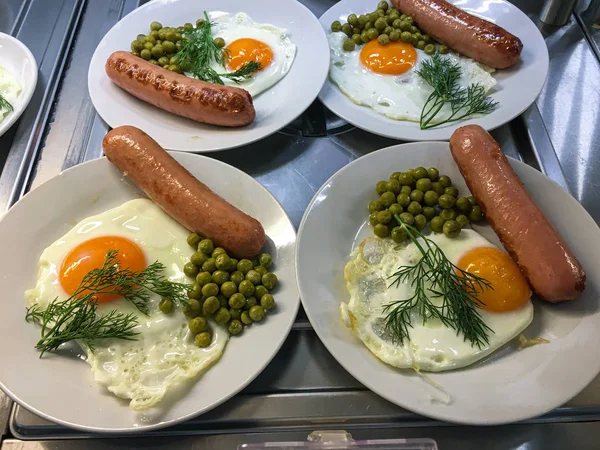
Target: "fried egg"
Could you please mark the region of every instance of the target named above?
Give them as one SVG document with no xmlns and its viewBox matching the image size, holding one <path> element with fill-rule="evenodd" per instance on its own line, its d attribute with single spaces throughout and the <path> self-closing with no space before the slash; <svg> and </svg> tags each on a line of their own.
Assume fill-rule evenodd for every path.
<svg viewBox="0 0 600 450">
<path fill-rule="evenodd" d="M 260 62 L 261 69 L 249 78 L 238 83 L 226 78 L 222 78 L 226 85 L 237 86 L 247 90 L 254 97 L 277 83 L 288 73 L 295 57 L 296 47 L 287 35 L 286 30 L 269 24 L 261 24 L 253 21 L 247 14 L 241 12 L 234 15 L 226 14 L 211 18 L 214 23 L 212 30 L 214 38 L 223 38 L 225 42 L 225 50 L 227 63 L 225 69 L 214 60 L 210 66 L 218 73 L 233 72 L 252 61 Z"/>
<path fill-rule="evenodd" d="M 21 92 L 22 88 L 13 76 L 0 65 L 0 93 L 15 109 L 17 99 Z M 0 122 L 10 113 L 10 109 L 0 107 Z"/>
<path fill-rule="evenodd" d="M 438 319 L 428 319 L 425 324 L 417 309 L 412 311 L 410 320 L 409 339 L 400 344 L 395 341 L 386 326 L 384 306 L 395 301 L 411 298 L 414 292 L 409 281 L 391 287 L 391 278 L 400 266 L 410 266 L 419 261 L 421 254 L 414 243 L 396 244 L 390 239 L 368 238 L 353 251 L 344 271 L 346 286 L 350 299 L 348 303 L 342 303 L 340 309 L 343 320 L 374 355 L 385 363 L 400 368 L 411 368 L 427 371 L 438 372 L 468 366 L 490 354 L 519 335 L 533 320 L 533 307 L 530 300 L 531 292 L 527 283 L 510 257 L 473 230 L 463 229 L 458 237 L 451 239 L 441 234 L 431 234 L 428 238 L 436 243 L 450 261 L 461 269 L 484 278 L 490 282 L 493 289 L 484 290 L 478 297 L 485 304 L 478 311 L 483 321 L 491 330 L 488 343 L 479 348 L 467 341 L 452 328 L 445 325 Z M 432 302 L 439 306 L 443 300 L 439 298 L 431 298 Z"/>
<path fill-rule="evenodd" d="M 71 230 L 44 250 L 40 258 L 38 278 L 35 288 L 25 293 L 29 305 L 37 304 L 44 310 L 54 299 L 65 300 L 75 291 L 84 275 L 91 270 L 102 266 L 108 250 L 119 250 L 119 265 L 139 272 L 157 260 L 165 266 L 164 277 L 175 282 L 189 282 L 181 269 L 194 251 L 186 243 L 188 231 L 162 211 L 158 206 L 148 199 L 136 199 L 108 211 L 82 220 Z M 188 321 L 179 307 L 167 315 L 159 310 L 159 296 L 151 296 L 149 304 L 149 316 L 144 315 L 131 303 L 116 295 L 98 295 L 98 315 L 104 315 L 114 310 L 134 314 L 139 322 L 133 331 L 140 333 L 135 341 L 112 339 L 96 340 L 94 353 L 82 345 L 96 381 L 120 398 L 129 399 L 131 409 L 138 411 L 145 410 L 158 403 L 171 388 L 202 373 L 219 359 L 228 340 L 228 331 L 223 327 L 212 322 L 213 340 L 208 348 L 198 348 L 194 342 L 194 334 L 188 329 Z"/>
<path fill-rule="evenodd" d="M 419 122 L 422 110 L 433 89 L 422 80 L 416 73 L 421 63 L 431 57 L 421 50 L 415 48 L 412 44 L 399 41 L 383 46 L 375 39 L 362 46 L 358 46 L 352 51 L 345 51 L 342 46 L 347 37 L 343 32 L 335 32 L 328 35 L 331 58 L 329 76 L 342 92 L 356 104 L 371 108 L 378 113 L 395 120 Z M 455 53 L 450 53 L 444 56 L 460 67 L 462 75 L 459 82 L 460 86 L 465 88 L 474 83 L 480 83 L 488 93 L 497 83 L 491 74 L 492 70 L 470 59 Z M 450 107 L 446 104 L 430 123 L 434 124 L 444 121 L 451 115 Z"/>
</svg>

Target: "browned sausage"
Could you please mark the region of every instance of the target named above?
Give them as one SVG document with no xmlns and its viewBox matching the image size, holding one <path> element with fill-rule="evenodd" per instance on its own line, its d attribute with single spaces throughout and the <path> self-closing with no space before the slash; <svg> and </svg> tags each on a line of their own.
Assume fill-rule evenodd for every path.
<svg viewBox="0 0 600 450">
<path fill-rule="evenodd" d="M 491 67 L 501 69 L 507 68 L 515 64 L 519 59 L 523 45 L 520 39 L 499 26 L 480 18 L 474 16 L 458 8 L 443 0 L 391 0 L 393 5 L 403 13 L 413 17 L 418 27 L 441 43 L 446 45 L 451 49 Z"/>
<path fill-rule="evenodd" d="M 235 87 L 218 85 L 201 81 L 161 68 L 127 52 L 118 51 L 111 54 L 105 65 L 105 69 L 108 76 L 116 85 L 136 97 L 166 111 L 191 119 L 198 122 L 231 127 L 248 125 L 255 119 L 255 111 L 250 94 L 243 89 Z"/>
<path fill-rule="evenodd" d="M 450 138 L 450 150 L 470 190 L 485 214 L 489 223 L 538 296 L 547 301 L 554 302 L 573 299 L 585 289 L 586 273 L 561 237 L 527 191 L 504 155 L 499 145 L 490 134 L 478 125 L 469 125 L 457 129 Z"/>
<path fill-rule="evenodd" d="M 171 217 L 188 229 L 196 232 L 206 238 L 212 239 L 215 245 L 225 248 L 230 254 L 238 258 L 252 258 L 259 253 L 265 243 L 265 232 L 260 222 L 234 207 L 199 181 L 166 152 L 152 138 L 142 131 L 132 126 L 122 126 L 109 131 L 103 139 L 103 149 L 106 157 L 128 177 Z"/>
</svg>

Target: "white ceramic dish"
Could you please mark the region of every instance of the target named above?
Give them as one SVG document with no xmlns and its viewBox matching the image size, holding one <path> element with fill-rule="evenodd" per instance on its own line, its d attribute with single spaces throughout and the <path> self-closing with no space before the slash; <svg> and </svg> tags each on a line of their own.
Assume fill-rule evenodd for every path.
<svg viewBox="0 0 600 450">
<path fill-rule="evenodd" d="M 30 51 L 25 45 L 15 38 L 4 33 L 0 33 L 0 66 L 4 67 L 17 81 L 20 85 L 22 90 L 13 106 L 14 110 L 6 116 L 0 124 L 0 137 L 14 124 L 21 115 L 29 103 L 36 87 L 38 75 L 38 68 L 35 59 Z"/>
<path fill-rule="evenodd" d="M 203 153 L 231 148 L 251 143 L 278 131 L 299 116 L 314 101 L 327 76 L 329 61 L 329 53 L 325 35 L 316 17 L 304 6 L 295 0 L 264 0 L 257 3 L 239 0 L 207 0 L 200 2 L 193 0 L 155 0 L 133 11 L 114 26 L 101 41 L 91 60 L 88 77 L 88 88 L 93 103 L 100 116 L 113 128 L 122 125 L 133 125 L 142 129 L 153 130 L 153 137 L 163 147 L 168 149 Z M 113 84 L 106 75 L 104 65 L 110 54 L 117 50 L 129 50 L 130 43 L 140 33 L 146 33 L 152 21 L 158 20 L 165 26 L 177 26 L 203 16 L 203 10 L 210 12 L 222 11 L 231 13 L 244 12 L 257 22 L 270 24 L 287 29 L 290 39 L 297 46 L 295 59 L 288 74 L 279 82 L 255 98 L 254 103 L 257 115 L 253 123 L 245 127 L 233 128 L 220 127 L 203 124 L 166 112 L 135 98 Z"/>
<path fill-rule="evenodd" d="M 490 95 L 499 105 L 495 111 L 479 118 L 442 125 L 426 130 L 421 130 L 418 123 L 393 120 L 379 114 L 367 107 L 355 104 L 338 89 L 328 78 L 318 98 L 333 112 L 355 126 L 379 135 L 407 141 L 434 140 L 448 140 L 456 127 L 460 125 L 477 124 L 488 130 L 494 129 L 508 122 L 519 115 L 536 100 L 545 82 L 549 63 L 547 47 L 543 38 L 536 26 L 523 12 L 505 0 L 449 0 L 453 4 L 470 13 L 500 25 L 520 38 L 524 45 L 520 61 L 514 66 L 508 69 L 495 71 L 494 76 L 498 83 Z M 346 16 L 376 10 L 378 0 L 342 0 L 334 5 L 320 17 L 320 22 L 326 32 L 330 33 L 331 23 L 336 20 L 346 21 Z"/>
<path fill-rule="evenodd" d="M 220 161 L 192 154 L 174 153 L 174 157 L 195 176 L 234 205 L 261 221 L 268 237 L 267 249 L 274 257 L 274 268 L 281 282 L 275 294 L 277 309 L 261 324 L 250 329 L 238 339 L 230 339 L 220 360 L 201 377 L 167 395 L 164 405 L 153 415 L 136 415 L 128 408 L 128 402 L 120 400 L 94 382 L 89 365 L 81 360 L 50 354 L 40 359 L 39 354 L 33 347 L 39 338 L 40 328 L 24 321 L 25 306 L 24 291 L 35 285 L 39 257 L 43 249 L 66 232 L 79 220 L 117 206 L 140 195 L 131 185 L 123 181 L 121 173 L 104 158 L 80 165 L 66 171 L 32 191 L 10 209 L 0 222 L 0 244 L 6 257 L 0 261 L 0 285 L 6 296 L 0 320 L 0 360 L 12 362 L 0 365 L 0 387 L 17 402 L 33 412 L 51 421 L 89 432 L 128 432 L 161 428 L 189 419 L 213 408 L 237 393 L 255 378 L 273 358 L 286 338 L 297 313 L 299 299 L 294 267 L 295 230 L 283 208 L 266 189 L 248 175 Z"/>
<path fill-rule="evenodd" d="M 600 273 L 598 258 L 600 251 L 600 229 L 580 204 L 557 184 L 524 163 L 511 159 L 511 164 L 529 191 L 565 240 L 587 272 L 587 288 L 575 301 L 555 305 L 533 298 L 535 312 L 533 322 L 524 333 L 528 337 L 541 336 L 551 342 L 518 351 L 510 343 L 482 361 L 464 369 L 427 375 L 446 390 L 451 399 L 449 405 L 433 400 L 443 398 L 442 394 L 410 370 L 399 370 L 385 364 L 373 356 L 341 319 L 339 311 L 340 302 L 349 300 L 342 272 L 351 250 L 373 232 L 367 221 L 366 205 L 373 198 L 375 182 L 388 178 L 392 172 L 419 166 L 437 167 L 441 174 L 448 174 L 463 196 L 468 190 L 450 153 L 447 143 L 425 142 L 393 146 L 362 157 L 342 169 L 329 179 L 317 193 L 308 207 L 300 226 L 297 243 L 297 275 L 303 304 L 309 318 L 320 339 L 341 365 L 360 382 L 389 401 L 417 413 L 437 419 L 468 424 L 501 424 L 532 418 L 562 405 L 581 391 L 600 372 L 600 311 L 599 307 Z M 500 242 L 488 224 L 473 228 L 502 249 Z"/>
</svg>

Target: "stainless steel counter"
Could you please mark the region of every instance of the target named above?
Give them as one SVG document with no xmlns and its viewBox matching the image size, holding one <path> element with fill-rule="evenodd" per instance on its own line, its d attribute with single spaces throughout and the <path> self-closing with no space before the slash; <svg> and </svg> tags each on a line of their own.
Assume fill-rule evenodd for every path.
<svg viewBox="0 0 600 450">
<path fill-rule="evenodd" d="M 40 448 L 178 448 L 184 449 L 234 448 L 243 442 L 303 440 L 314 429 L 347 429 L 357 438 L 429 437 L 437 440 L 441 449 L 501 449 L 600 448 L 600 377 L 568 404 L 536 420 L 504 427 L 482 428 L 455 426 L 428 420 L 397 407 L 371 393 L 344 371 L 321 344 L 301 310 L 291 335 L 273 362 L 243 393 L 202 417 L 169 429 L 132 438 L 106 439 L 85 435 L 48 422 L 13 404 L 0 391 L 0 433 L 4 438 L 1 449 Z M 32 102 L 21 119 L 0 141 L 0 210 L 8 208 L 31 188 L 73 165 L 101 156 L 101 139 L 108 128 L 96 114 L 87 93 L 88 63 L 98 42 L 113 24 L 144 0 L 0 0 L 0 31 L 12 33 L 29 46 L 40 65 L 40 81 Z M 550 53 L 550 74 L 539 100 L 519 118 L 493 132 L 506 153 L 538 168 L 571 192 L 598 222 L 600 218 L 600 183 L 594 175 L 600 167 L 600 140 L 600 66 L 589 28 L 577 12 L 565 28 L 543 29 Z M 317 104 L 283 131 L 252 145 L 212 155 L 251 174 L 277 197 L 297 226 L 312 195 L 329 176 L 352 160 L 374 150 L 397 143 L 350 127 Z M 332 0 L 301 0 L 318 16 L 336 2 Z M 542 2 L 521 0 L 514 2 L 534 19 L 539 13 Z"/>
</svg>

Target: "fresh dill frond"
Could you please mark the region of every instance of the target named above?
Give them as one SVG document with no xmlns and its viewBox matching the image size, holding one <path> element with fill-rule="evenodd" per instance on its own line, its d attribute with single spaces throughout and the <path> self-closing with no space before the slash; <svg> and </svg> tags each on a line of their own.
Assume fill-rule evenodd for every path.
<svg viewBox="0 0 600 450">
<path fill-rule="evenodd" d="M 461 75 L 461 69 L 459 65 L 454 63 L 448 58 L 444 58 L 436 53 L 430 59 L 423 61 L 416 72 L 433 90 L 423 106 L 420 118 L 420 129 L 426 129 L 462 119 L 474 114 L 487 114 L 491 112 L 497 107 L 498 103 L 487 97 L 484 87 L 479 84 L 472 84 L 466 88 L 461 88 L 459 82 Z M 447 119 L 435 124 L 430 123 L 447 103 L 451 108 L 451 114 Z"/>
<path fill-rule="evenodd" d="M 127 268 L 121 269 L 118 264 L 118 250 L 109 250 L 101 267 L 86 273 L 76 291 L 67 299 L 61 302 L 57 298 L 51 302 L 45 310 L 41 310 L 38 304 L 27 309 L 26 320 L 42 325 L 41 337 L 35 348 L 43 353 L 54 350 L 62 344 L 72 340 L 81 340 L 93 351 L 93 340 L 109 338 L 135 340 L 136 333 L 131 330 L 138 324 L 136 316 L 132 314 L 126 314 L 113 310 L 102 316 L 97 316 L 97 297 L 102 294 L 116 294 L 131 302 L 141 313 L 148 314 L 148 304 L 151 293 L 172 299 L 175 304 L 186 306 L 188 302 L 187 295 L 192 285 L 172 282 L 166 279 L 163 274 L 165 266 L 157 261 L 138 273 Z"/>
<path fill-rule="evenodd" d="M 218 46 L 214 41 L 212 33 L 212 24 L 206 11 L 204 11 L 205 20 L 203 24 L 196 28 L 185 33 L 182 48 L 176 55 L 177 63 L 183 72 L 189 73 L 194 77 L 203 81 L 222 85 L 224 84 L 222 78 L 230 79 L 238 83 L 250 77 L 261 68 L 260 63 L 252 61 L 245 64 L 237 70 L 233 72 L 219 73 L 211 67 L 211 62 L 214 61 L 220 66 L 225 67 L 229 58 L 229 51 Z"/>
<path fill-rule="evenodd" d="M 1 94 L 0 95 L 0 109 L 5 110 L 9 111 L 7 112 L 11 112 L 13 111 L 13 107 L 11 103 Z"/>
<path fill-rule="evenodd" d="M 453 329 L 467 341 L 479 348 L 489 343 L 489 333 L 493 331 L 485 324 L 478 310 L 483 304 L 477 296 L 486 289 L 493 289 L 490 283 L 485 279 L 461 269 L 454 265 L 434 242 L 423 235 L 415 228 L 402 222 L 398 216 L 393 217 L 406 230 L 409 237 L 419 250 L 422 256 L 418 262 L 411 266 L 402 266 L 389 278 L 393 278 L 389 288 L 407 283 L 414 291 L 413 297 L 392 302 L 384 306 L 386 328 L 398 343 L 402 344 L 409 336 L 409 328 L 412 328 L 411 319 L 411 312 L 417 310 L 425 323 L 431 319 L 438 319 L 446 326 Z M 437 298 L 441 299 L 441 305 L 437 305 L 430 300 Z"/>
</svg>

